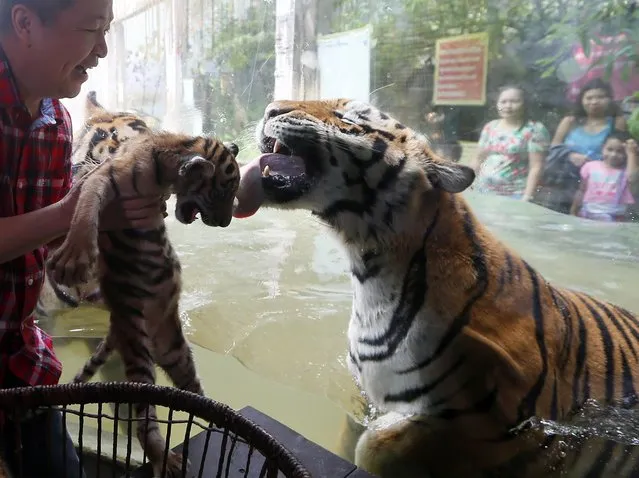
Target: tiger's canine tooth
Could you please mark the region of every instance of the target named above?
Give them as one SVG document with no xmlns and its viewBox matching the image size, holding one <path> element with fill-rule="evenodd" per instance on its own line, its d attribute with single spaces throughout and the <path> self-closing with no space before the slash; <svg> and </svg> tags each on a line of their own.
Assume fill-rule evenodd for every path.
<svg viewBox="0 0 639 478">
<path fill-rule="evenodd" d="M 266 165 L 263 170 L 262 172 L 262 176 L 265 177 L 269 177 L 270 173 L 270 169 L 269 165 Z"/>
</svg>

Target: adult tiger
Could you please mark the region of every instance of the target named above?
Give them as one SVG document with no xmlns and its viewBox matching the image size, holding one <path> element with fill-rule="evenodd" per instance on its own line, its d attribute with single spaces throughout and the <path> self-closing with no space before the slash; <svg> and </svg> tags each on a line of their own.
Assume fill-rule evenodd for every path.
<svg viewBox="0 0 639 478">
<path fill-rule="evenodd" d="M 336 232 L 346 250 L 352 272 L 353 302 L 348 332 L 348 366 L 373 406 L 387 414 L 372 422 L 355 448 L 355 463 L 383 477 L 549 476 L 567 471 L 570 476 L 597 476 L 614 471 L 614 476 L 638 476 L 639 465 L 619 442 L 594 443 L 593 453 L 584 453 L 583 436 L 558 438 L 537 427 L 518 427 L 532 416 L 565 421 L 589 399 L 634 406 L 639 375 L 639 322 L 631 312 L 581 293 L 551 285 L 521 257 L 498 240 L 476 219 L 461 194 L 475 179 L 471 168 L 441 159 L 432 153 L 428 139 L 368 104 L 341 99 L 330 101 L 282 101 L 269 104 L 257 129 L 258 144 L 263 154 L 243 167 L 235 217 L 249 217 L 262 206 L 310 210 Z"/>
</svg>

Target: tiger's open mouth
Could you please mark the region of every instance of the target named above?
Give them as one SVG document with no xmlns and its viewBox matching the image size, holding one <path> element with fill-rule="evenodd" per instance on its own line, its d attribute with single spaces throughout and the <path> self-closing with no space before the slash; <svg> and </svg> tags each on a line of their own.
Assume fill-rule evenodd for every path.
<svg viewBox="0 0 639 478">
<path fill-rule="evenodd" d="M 175 215 L 178 221 L 186 225 L 191 224 L 199 217 L 206 226 L 213 227 L 227 227 L 232 220 L 231 209 L 233 203 L 218 203 L 215 208 L 210 208 L 197 203 L 201 201 L 193 199 L 185 200 L 183 199 L 176 202 L 176 206 Z"/>
<path fill-rule="evenodd" d="M 266 200 L 275 203 L 286 203 L 300 198 L 310 190 L 313 184 L 313 175 L 303 157 L 296 155 L 294 150 L 290 149 L 279 141 L 273 138 L 265 138 L 260 146 L 262 154 L 241 168 L 241 181 L 237 194 L 238 204 L 233 214 L 237 218 L 245 218 L 254 215 Z"/>
<path fill-rule="evenodd" d="M 179 204 L 176 204 L 176 217 L 181 223 L 186 224 L 191 224 L 197 219 L 197 215 L 201 212 L 196 202 L 194 201 L 185 201 Z"/>
</svg>

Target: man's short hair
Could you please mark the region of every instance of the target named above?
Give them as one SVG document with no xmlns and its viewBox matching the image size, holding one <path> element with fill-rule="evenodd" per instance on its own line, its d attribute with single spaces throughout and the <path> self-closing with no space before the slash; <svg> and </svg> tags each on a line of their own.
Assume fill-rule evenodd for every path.
<svg viewBox="0 0 639 478">
<path fill-rule="evenodd" d="M 61 12 L 72 6 L 75 0 L 0 0 L 0 32 L 4 33 L 10 30 L 12 21 L 11 16 L 13 7 L 17 5 L 23 5 L 36 13 L 42 22 L 45 23 L 53 21 L 57 16 Z"/>
</svg>

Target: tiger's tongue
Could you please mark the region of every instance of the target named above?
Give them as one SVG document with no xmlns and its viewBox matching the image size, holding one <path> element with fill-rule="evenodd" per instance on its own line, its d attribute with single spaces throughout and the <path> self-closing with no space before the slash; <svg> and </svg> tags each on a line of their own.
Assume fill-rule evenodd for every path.
<svg viewBox="0 0 639 478">
<path fill-rule="evenodd" d="M 244 218 L 249 217 L 256 213 L 264 200 L 264 190 L 262 184 L 262 170 L 260 166 L 260 157 L 257 158 L 241 167 L 240 172 L 240 184 L 236 194 L 237 204 L 233 212 L 234 218 Z"/>
<path fill-rule="evenodd" d="M 246 218 L 251 216 L 257 212 L 264 201 L 265 197 L 262 172 L 267 165 L 270 170 L 270 174 L 285 177 L 292 177 L 301 175 L 305 173 L 305 168 L 303 160 L 299 157 L 279 154 L 277 153 L 267 153 L 259 156 L 250 162 L 241 167 L 240 172 L 241 178 L 239 188 L 236 194 L 237 204 L 232 215 L 236 218 Z"/>
</svg>

